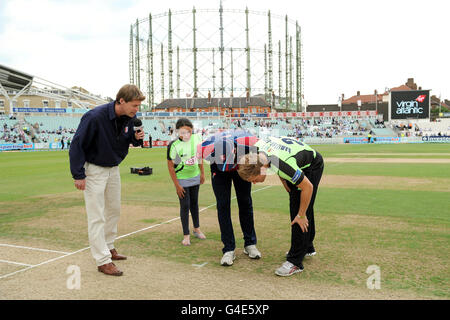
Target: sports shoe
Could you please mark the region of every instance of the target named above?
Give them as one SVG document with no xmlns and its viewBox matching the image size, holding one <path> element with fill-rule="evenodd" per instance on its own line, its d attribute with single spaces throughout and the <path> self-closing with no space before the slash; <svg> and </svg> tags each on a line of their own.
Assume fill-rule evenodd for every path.
<svg viewBox="0 0 450 320">
<path fill-rule="evenodd" d="M 221 265 L 224 266 L 229 266 L 233 265 L 233 261 L 235 260 L 235 252 L 233 251 L 227 251 L 229 252 L 225 252 L 221 260 Z"/>
<path fill-rule="evenodd" d="M 305 257 L 309 257 L 314 256 L 317 254 L 314 247 L 310 247 L 305 255 Z"/>
<path fill-rule="evenodd" d="M 305 254 L 305 257 L 309 257 L 314 256 L 318 253 L 313 249 L 313 251 L 310 251 Z M 287 251 L 285 255 L 287 259 L 289 252 L 290 251 Z"/>
<path fill-rule="evenodd" d="M 261 254 L 257 248 L 256 249 L 256 245 L 250 245 L 245 247 L 244 248 L 244 254 L 246 254 L 252 259 L 259 259 L 261 258 Z"/>
<path fill-rule="evenodd" d="M 282 266 L 275 271 L 275 274 L 279 276 L 290 276 L 296 273 L 301 272 L 304 270 L 303 265 L 301 268 L 296 266 L 290 262 L 289 261 L 285 261 Z"/>
</svg>

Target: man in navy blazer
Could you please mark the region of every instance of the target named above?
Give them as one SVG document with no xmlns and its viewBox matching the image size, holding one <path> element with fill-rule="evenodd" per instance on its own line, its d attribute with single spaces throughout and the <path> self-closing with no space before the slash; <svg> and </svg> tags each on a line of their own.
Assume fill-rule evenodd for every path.
<svg viewBox="0 0 450 320">
<path fill-rule="evenodd" d="M 139 140 L 143 139 L 145 134 L 143 130 L 134 132 L 134 120 L 141 104 L 145 97 L 136 85 L 127 84 L 120 89 L 116 96 L 116 100 L 104 105 L 98 106 L 84 114 L 71 143 L 69 153 L 71 174 L 76 188 L 84 191 L 84 195 L 88 222 L 88 233 L 91 252 L 95 260 L 99 271 L 109 275 L 120 276 L 124 273 L 116 267 L 112 260 L 126 260 L 125 256 L 118 254 L 114 246 L 120 212 L 121 185 L 119 168 L 118 166 L 128 153 L 129 145 L 140 146 Z"/>
</svg>

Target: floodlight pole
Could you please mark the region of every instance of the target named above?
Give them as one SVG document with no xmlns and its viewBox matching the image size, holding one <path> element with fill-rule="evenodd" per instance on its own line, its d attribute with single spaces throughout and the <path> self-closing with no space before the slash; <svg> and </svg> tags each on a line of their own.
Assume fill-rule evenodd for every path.
<svg viewBox="0 0 450 320">
<path fill-rule="evenodd" d="M 264 93 L 265 100 L 267 100 L 268 96 L 268 80 L 267 63 L 267 46 L 268 45 L 264 44 L 264 76 L 265 80 Z"/>
<path fill-rule="evenodd" d="M 223 24 L 223 11 L 222 2 L 220 2 L 219 14 L 220 20 L 220 24 L 219 28 L 220 32 L 220 49 L 219 47 L 220 53 L 220 60 L 221 58 L 220 70 L 221 84 L 220 88 L 221 94 L 221 98 L 225 97 L 224 96 L 224 66 L 223 55 L 224 51 L 223 40 L 223 29 L 224 31 Z"/>
<path fill-rule="evenodd" d="M 161 43 L 161 102 L 165 101 L 164 100 L 164 58 L 163 43 Z"/>
<path fill-rule="evenodd" d="M 292 36 L 290 37 L 289 54 L 289 84 L 290 88 L 289 93 L 289 100 L 290 106 L 292 105 L 293 89 L 293 77 L 292 79 L 293 74 L 292 57 Z"/>
<path fill-rule="evenodd" d="M 279 103 L 281 106 L 282 88 L 282 77 L 281 58 L 281 40 L 279 40 L 278 43 L 278 69 L 279 73 L 278 82 L 278 88 L 279 96 L 278 101 L 279 99 Z"/>
<path fill-rule="evenodd" d="M 154 59 L 153 46 L 153 42 L 152 21 L 152 16 L 153 15 L 149 14 L 149 40 L 150 60 L 150 79 L 151 77 L 150 86 L 150 93 L 149 97 L 150 101 L 149 102 L 150 110 L 154 109 L 153 108 L 154 100 L 154 71 L 153 66 L 154 62 L 153 57 Z"/>
<path fill-rule="evenodd" d="M 168 57 L 169 77 L 169 98 L 172 99 L 173 97 L 173 77 L 172 58 L 173 51 L 172 48 L 172 25 L 171 20 L 172 14 L 170 9 L 169 8 L 168 19 Z"/>
<path fill-rule="evenodd" d="M 250 56 L 249 37 L 249 32 L 248 15 L 249 11 L 247 7 L 246 8 L 245 12 L 246 18 L 246 30 L 245 28 L 246 34 L 246 43 L 247 63 L 247 69 L 246 67 L 247 75 L 247 90 L 250 97 L 251 95 L 251 77 L 250 60 Z"/>
<path fill-rule="evenodd" d="M 130 28 L 130 32 L 129 57 L 129 70 L 130 84 L 134 84 L 134 58 L 133 39 L 134 35 L 133 34 L 133 26 L 132 24 Z"/>
<path fill-rule="evenodd" d="M 179 46 L 177 46 L 177 98 L 180 98 L 180 71 L 179 54 Z"/>
<path fill-rule="evenodd" d="M 136 84 L 139 89 L 140 87 L 140 64 L 139 57 L 140 59 L 139 48 L 139 44 L 140 40 L 139 35 L 139 22 L 137 18 L 136 20 L 136 59 L 135 63 L 136 71 Z"/>
<path fill-rule="evenodd" d="M 273 90 L 273 56 L 272 37 L 271 16 L 270 9 L 268 12 L 268 88 L 269 96 Z"/>
<path fill-rule="evenodd" d="M 213 47 L 212 52 L 212 66 L 213 70 L 212 74 L 213 88 L 212 87 L 213 94 L 213 98 L 215 95 L 215 77 L 216 79 L 215 72 L 215 51 Z"/>
<path fill-rule="evenodd" d="M 233 69 L 233 48 L 230 48 L 231 64 L 230 63 L 231 71 L 231 75 L 230 73 L 231 81 L 231 91 L 230 95 L 232 98 L 234 91 L 234 85 L 233 80 L 234 76 Z"/>
<path fill-rule="evenodd" d="M 285 105 L 286 109 L 288 108 L 289 90 L 289 64 L 288 53 L 289 47 L 288 49 L 289 43 L 288 23 L 288 17 L 286 14 L 285 21 L 285 82 L 286 86 L 285 89 Z"/>
<path fill-rule="evenodd" d="M 300 33 L 298 23 L 298 21 L 296 21 L 296 112 L 301 111 L 300 94 L 300 81 L 301 83 L 300 76 L 301 67 L 300 64 Z"/>
<path fill-rule="evenodd" d="M 196 46 L 196 31 L 195 12 L 196 14 L 195 6 L 192 11 L 193 15 L 193 69 L 194 81 L 194 85 L 193 92 L 194 90 L 193 98 L 196 98 L 198 94 L 197 81 L 197 50 L 198 50 Z"/>
<path fill-rule="evenodd" d="M 148 109 L 150 109 L 152 104 L 151 97 L 151 81 L 150 66 L 151 62 L 150 55 L 150 39 L 147 39 L 147 87 L 148 105 Z"/>
</svg>

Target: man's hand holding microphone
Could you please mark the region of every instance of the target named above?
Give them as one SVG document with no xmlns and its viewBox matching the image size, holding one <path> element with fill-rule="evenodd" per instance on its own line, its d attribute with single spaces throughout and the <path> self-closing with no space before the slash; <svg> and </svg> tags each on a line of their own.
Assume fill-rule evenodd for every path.
<svg viewBox="0 0 450 320">
<path fill-rule="evenodd" d="M 143 141 L 145 137 L 145 133 L 143 129 L 144 128 L 140 119 L 136 118 L 133 121 L 133 125 L 135 134 L 135 138 L 139 143 L 140 146 L 143 147 Z M 77 189 L 80 190 L 85 190 L 86 183 L 86 179 L 81 179 L 77 180 L 74 180 L 74 184 Z"/>
<path fill-rule="evenodd" d="M 140 119 L 136 118 L 132 121 L 134 121 L 133 125 L 134 125 L 135 136 L 136 140 L 138 140 L 141 147 L 143 147 L 143 140 L 145 136 L 145 131 L 144 133 L 142 122 Z"/>
</svg>

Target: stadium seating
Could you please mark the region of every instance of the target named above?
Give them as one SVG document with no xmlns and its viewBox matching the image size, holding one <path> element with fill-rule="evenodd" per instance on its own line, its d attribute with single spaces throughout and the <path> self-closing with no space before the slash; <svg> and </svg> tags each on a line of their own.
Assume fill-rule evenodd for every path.
<svg viewBox="0 0 450 320">
<path fill-rule="evenodd" d="M 241 128 L 246 129 L 261 137 L 270 135 L 289 136 L 300 138 L 333 138 L 349 136 L 366 136 L 370 131 L 373 137 L 439 135 L 450 135 L 450 119 L 443 119 L 439 122 L 416 122 L 411 124 L 407 122 L 395 121 L 384 123 L 374 119 L 328 118 L 320 120 L 307 119 L 273 119 L 251 118 L 190 118 L 194 125 L 194 132 L 204 135 L 212 130 L 231 128 Z M 36 137 L 35 142 L 59 142 L 63 136 L 65 140 L 72 138 L 78 126 L 80 118 L 68 116 L 27 116 L 22 119 L 11 119 L 4 117 L 0 119 L 0 143 L 10 143 L 15 141 L 19 143 L 32 141 L 32 136 Z M 153 141 L 169 141 L 176 138 L 175 126 L 177 118 L 170 119 L 166 118 L 143 118 L 142 120 L 147 139 L 150 134 Z"/>
<path fill-rule="evenodd" d="M 423 122 L 417 123 L 418 129 L 424 133 L 424 134 L 429 136 L 434 135 L 445 135 L 450 136 L 450 119 L 443 119 L 439 122 Z"/>
</svg>

